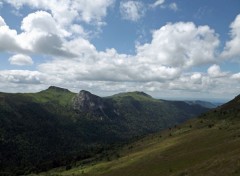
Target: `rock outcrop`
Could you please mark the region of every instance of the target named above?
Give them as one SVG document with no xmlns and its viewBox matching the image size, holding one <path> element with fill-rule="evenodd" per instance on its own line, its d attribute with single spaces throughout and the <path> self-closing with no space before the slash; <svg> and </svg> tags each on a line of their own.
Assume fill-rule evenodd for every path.
<svg viewBox="0 0 240 176">
<path fill-rule="evenodd" d="M 98 96 L 94 95 L 87 91 L 83 90 L 82 90 L 74 97 L 73 102 L 73 108 L 75 111 L 82 112 L 86 112 L 95 114 L 97 112 L 102 112 L 104 107 L 104 102 L 102 98 Z"/>
</svg>

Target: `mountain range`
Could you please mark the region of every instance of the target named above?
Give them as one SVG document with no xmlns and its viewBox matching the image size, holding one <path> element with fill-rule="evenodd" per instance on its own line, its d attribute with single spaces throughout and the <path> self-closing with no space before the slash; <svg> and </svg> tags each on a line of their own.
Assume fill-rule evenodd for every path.
<svg viewBox="0 0 240 176">
<path fill-rule="evenodd" d="M 46 171 L 53 168 L 77 162 L 92 157 L 117 145 L 123 145 L 146 135 L 158 132 L 176 125 L 201 114 L 208 111 L 209 108 L 196 103 L 189 103 L 182 101 L 170 101 L 155 99 L 143 92 L 132 92 L 122 93 L 107 97 L 101 97 L 94 95 L 87 91 L 83 90 L 77 94 L 62 88 L 51 86 L 46 90 L 36 93 L 0 93 L 0 175 L 25 175 L 29 173 Z"/>
<path fill-rule="evenodd" d="M 83 175 L 90 176 L 145 176 L 215 176 L 240 176 L 240 95 L 229 102 L 207 112 L 202 114 L 197 118 L 191 119 L 186 122 L 153 134 L 147 135 L 147 136 L 118 148 L 111 150 L 107 153 L 105 158 L 93 160 L 89 163 L 78 162 L 73 168 L 63 167 L 43 173 L 40 173 L 39 176 L 44 176 L 48 175 L 52 176 L 56 175 L 61 176 L 69 176 L 74 175 L 79 176 Z"/>
</svg>

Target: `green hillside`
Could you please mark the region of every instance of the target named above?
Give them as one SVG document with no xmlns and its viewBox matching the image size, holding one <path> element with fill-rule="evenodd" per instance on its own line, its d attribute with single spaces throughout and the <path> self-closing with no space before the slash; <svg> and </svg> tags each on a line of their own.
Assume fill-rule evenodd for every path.
<svg viewBox="0 0 240 176">
<path fill-rule="evenodd" d="M 154 134 L 115 150 L 108 153 L 104 159 L 99 160 L 86 164 L 80 162 L 73 169 L 67 170 L 63 168 L 56 169 L 39 175 L 51 175 L 68 176 L 72 175 L 107 176 L 169 176 L 206 176 L 240 176 L 240 95 L 233 100 L 226 104 L 201 116 L 197 119 L 191 120 L 181 125 L 170 128 L 160 133 Z"/>
<path fill-rule="evenodd" d="M 73 165 L 82 160 L 92 158 L 117 145 L 121 145 L 128 142 L 148 134 L 154 133 L 194 117 L 209 110 L 198 105 L 190 105 L 184 102 L 178 102 L 157 100 L 142 92 L 135 92 L 125 93 L 103 98 L 82 90 L 79 94 L 73 93 L 65 89 L 51 86 L 46 90 L 36 93 L 26 93 L 18 94 L 0 93 L 0 175 L 25 175 L 31 172 L 42 172 L 57 167 L 67 165 Z"/>
<path fill-rule="evenodd" d="M 69 90 L 52 86 L 45 90 L 38 93 L 26 94 L 24 94 L 33 98 L 34 102 L 41 103 L 51 103 L 63 106 L 71 105 L 69 103 L 76 94 L 69 91 Z"/>
</svg>

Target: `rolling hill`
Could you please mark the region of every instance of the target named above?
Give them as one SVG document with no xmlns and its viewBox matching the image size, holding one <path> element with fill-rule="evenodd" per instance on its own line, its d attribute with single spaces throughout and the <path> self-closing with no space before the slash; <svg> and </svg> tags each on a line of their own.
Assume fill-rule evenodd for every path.
<svg viewBox="0 0 240 176">
<path fill-rule="evenodd" d="M 240 96 L 237 96 L 235 99 L 219 107 L 201 115 L 199 118 L 190 120 L 184 123 L 165 130 L 161 132 L 150 135 L 137 141 L 116 149 L 115 151 L 110 151 L 106 158 L 96 160 L 87 164 L 80 162 L 74 167 L 72 169 L 60 168 L 38 175 L 50 175 L 68 176 L 72 175 L 99 176 L 136 176 L 188 176 L 192 175 L 197 176 L 240 176 Z"/>
<path fill-rule="evenodd" d="M 133 92 L 123 93 L 107 97 L 101 97 L 94 95 L 87 91 L 81 90 L 79 94 L 73 93 L 66 89 L 52 86 L 46 90 L 36 93 L 26 93 L 20 94 L 0 93 L 0 175 L 25 175 L 31 172 L 39 172 L 48 170 L 52 168 L 70 164 L 85 159 L 90 158 L 109 149 L 113 146 L 122 144 L 141 137 L 145 135 L 157 132 L 185 121 L 207 111 L 209 109 L 198 105 L 190 105 L 184 102 L 174 101 L 157 100 L 142 92 Z"/>
</svg>

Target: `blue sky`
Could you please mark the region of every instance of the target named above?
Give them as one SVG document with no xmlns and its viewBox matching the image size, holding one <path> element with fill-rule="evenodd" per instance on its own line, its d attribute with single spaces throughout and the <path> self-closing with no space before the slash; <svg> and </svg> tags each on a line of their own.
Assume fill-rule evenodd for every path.
<svg viewBox="0 0 240 176">
<path fill-rule="evenodd" d="M 35 92 L 45 89 L 51 85 L 67 88 L 75 92 L 85 89 L 102 96 L 110 95 L 115 93 L 129 91 L 144 91 L 155 97 L 170 99 L 200 99 L 217 100 L 230 99 L 239 94 L 240 82 L 240 0 L 234 0 L 147 0 L 98 0 L 94 1 L 82 0 L 0 0 L 0 91 L 7 92 Z"/>
</svg>

